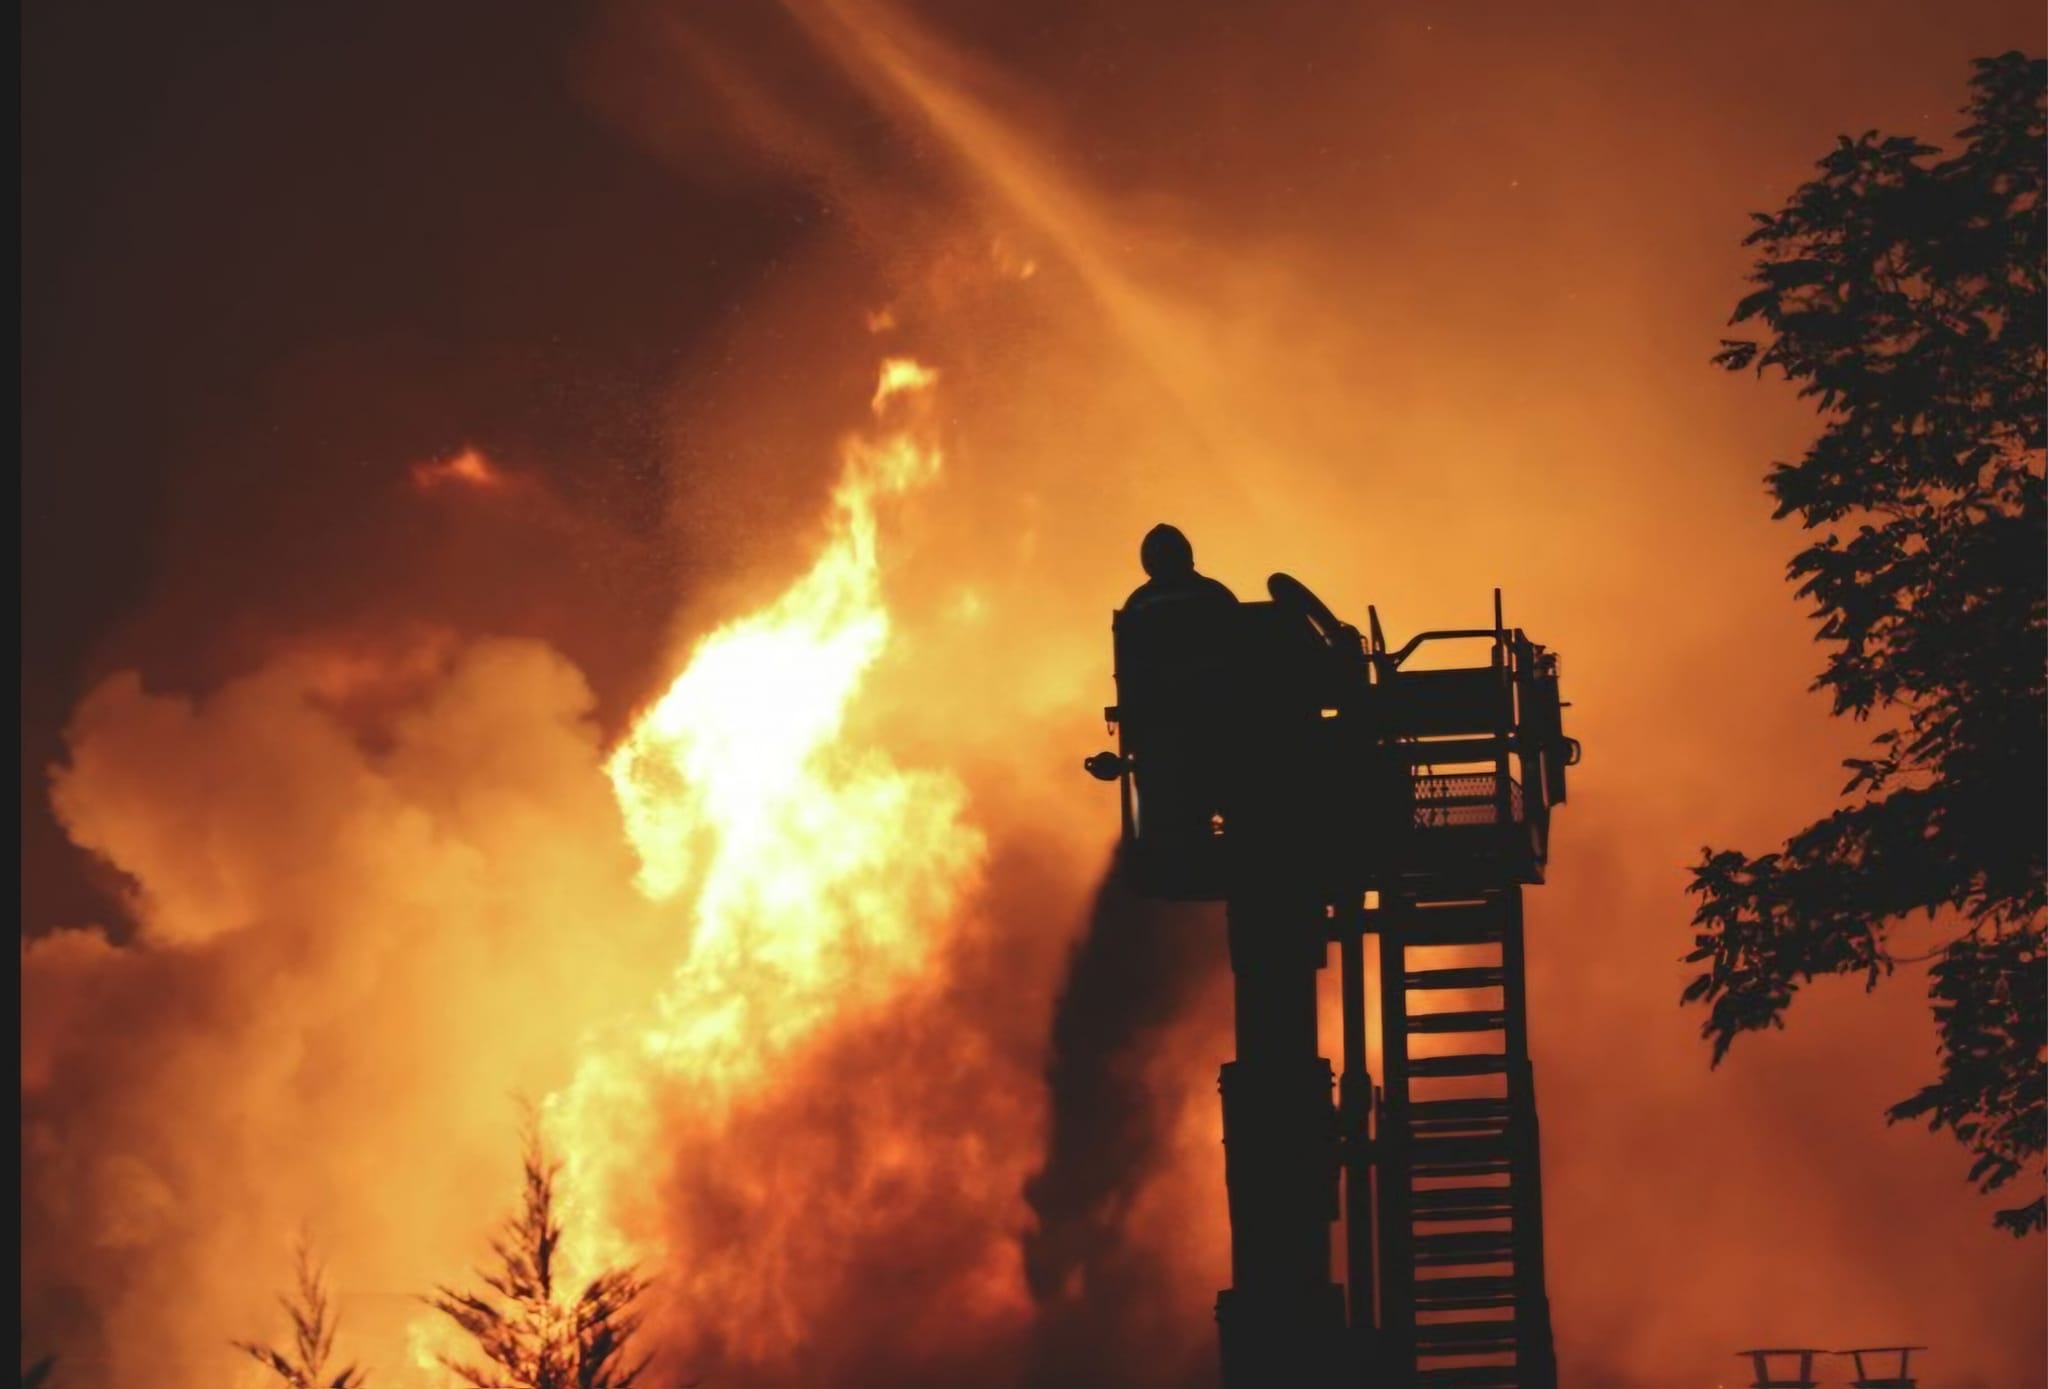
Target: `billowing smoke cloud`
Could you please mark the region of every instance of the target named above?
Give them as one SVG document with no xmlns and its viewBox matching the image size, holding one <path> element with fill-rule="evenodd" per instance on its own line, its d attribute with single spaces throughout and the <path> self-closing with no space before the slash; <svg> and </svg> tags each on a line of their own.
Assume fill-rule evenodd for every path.
<svg viewBox="0 0 2048 1389">
<path fill-rule="evenodd" d="M 447 1252 L 473 1244 L 501 1204 L 511 1098 L 562 1083 L 580 1035 L 637 984 L 628 962 L 661 928 L 630 888 L 633 867 L 604 778 L 588 686 L 554 653 L 526 642 L 476 642 L 457 646 L 373 749 L 323 698 L 330 673 L 311 657 L 288 659 L 197 700 L 150 693 L 132 676 L 109 681 L 78 712 L 55 795 L 68 831 L 132 880 L 137 942 L 119 949 L 91 930 L 60 931 L 24 946 L 24 1316 L 34 1335 L 63 1350 L 80 1382 L 219 1380 L 225 1337 L 263 1329 L 293 1234 L 304 1226 L 330 1259 L 353 1333 L 385 1371 L 412 1294 L 449 1275 Z"/>
<path fill-rule="evenodd" d="M 24 947 L 25 1313 L 78 1373 L 114 1382 L 150 1372 L 195 1384 L 229 1373 L 224 1327 L 256 1327 L 293 1234 L 312 1232 L 342 1293 L 351 1341 L 383 1381 L 411 1383 L 448 1342 L 413 1298 L 472 1258 L 504 1197 L 513 1095 L 537 1101 L 546 1134 L 567 1161 L 568 1253 L 585 1270 L 626 1257 L 655 1275 L 647 1332 L 668 1364 L 735 1383 L 952 1384 L 1018 1363 L 1034 1314 L 1022 1268 L 1027 1178 L 1043 1148 L 1038 1059 L 1073 905 L 1018 846 L 991 860 L 950 775 L 897 768 L 880 749 L 833 739 L 844 700 L 888 635 L 875 584 L 875 516 L 849 480 L 829 544 L 780 604 L 693 650 L 684 682 L 650 715 L 638 765 L 606 756 L 583 678 L 541 644 L 444 638 L 379 653 L 296 651 L 200 700 L 147 692 L 132 675 L 107 681 L 78 712 L 54 795 L 68 832 L 126 876 L 137 939 L 120 948 L 93 931 L 63 930 Z M 761 659 L 793 678 L 789 687 L 732 679 Z M 673 747 L 688 778 L 672 788 L 653 765 Z M 1051 929 L 1020 935 L 1025 910 L 1051 912 Z M 672 833 L 676 809 L 713 818 Z M 850 662 L 836 691 L 821 680 L 834 661 Z"/>
<path fill-rule="evenodd" d="M 219 1382 L 229 1337 L 260 1329 L 302 1222 L 328 1251 L 349 1337 L 393 1383 L 408 1372 L 415 1293 L 475 1258 L 512 1185 L 511 1096 L 565 1094 L 597 1040 L 646 1007 L 694 928 L 646 897 L 604 763 L 701 634 L 768 601 L 812 560 L 840 433 L 859 421 L 878 355 L 908 351 L 940 368 L 944 479 L 890 509 L 885 584 L 896 627 L 844 729 L 848 744 L 954 778 L 986 859 L 895 1006 L 812 1034 L 743 1105 L 714 1110 L 684 1075 L 640 1074 L 612 1118 L 646 1178 L 616 1221 L 630 1246 L 660 1251 L 654 1329 L 668 1363 L 715 1384 L 1208 1383 L 1212 1297 L 1227 1279 L 1214 1077 L 1230 1035 L 1217 928 L 1098 893 L 1115 811 L 1074 764 L 1101 744 L 1109 609 L 1130 586 L 1135 537 L 1163 518 L 1190 531 L 1203 567 L 1250 593 L 1273 568 L 1299 573 L 1349 618 L 1373 601 L 1393 634 L 1483 617 L 1497 583 L 1514 621 L 1559 648 L 1587 760 L 1559 823 L 1552 883 L 1530 895 L 1532 1028 L 1543 1107 L 1553 1303 L 1567 1380 L 1620 1387 L 1723 1381 L 1739 1344 L 1926 1340 L 1943 1383 L 2040 1384 L 2040 1259 L 1990 1231 L 1950 1143 L 1880 1124 L 1933 1054 L 1916 981 L 1818 991 L 1715 1075 L 1674 997 L 1685 976 L 1683 868 L 1702 842 L 1768 843 L 1827 805 L 1857 738 L 1802 692 L 1816 659 L 1756 477 L 1812 427 L 1794 404 L 1703 365 L 1741 274 L 1742 212 L 1778 199 L 1840 127 L 1945 131 L 1969 56 L 2025 41 L 2034 17 L 1984 11 L 1956 29 L 1904 10 L 1856 24 L 1798 11 L 1770 41 L 1721 12 L 1282 8 L 1257 24 L 1225 4 L 1125 10 L 970 5 L 931 20 L 873 6 L 633 6 L 494 68 L 514 95 L 573 71 L 577 135 L 488 133 L 475 186 L 499 192 L 545 174 L 555 222 L 506 192 L 449 225 L 461 249 L 508 245 L 502 278 L 412 276 L 404 290 L 453 346 L 304 347 L 249 421 L 205 391 L 155 577 L 92 665 L 106 680 L 73 709 L 54 799 L 66 835 L 119 871 L 129 897 L 89 931 L 77 910 L 33 919 L 24 955 L 24 1308 L 32 1348 L 59 1348 L 83 1381 Z M 474 448 L 534 493 L 413 487 L 413 470 Z M 531 318 L 572 344 L 509 367 L 497 342 Z M 423 156 L 415 194 L 469 177 Z M 275 461 L 296 432 L 316 442 L 296 478 Z M 1856 59 L 1817 75 L 1806 55 L 1847 43 Z M 346 340 L 348 315 L 316 295 L 320 330 Z M 343 279 L 371 293 L 390 245 Z M 579 274 L 616 290 L 577 310 Z"/>
</svg>

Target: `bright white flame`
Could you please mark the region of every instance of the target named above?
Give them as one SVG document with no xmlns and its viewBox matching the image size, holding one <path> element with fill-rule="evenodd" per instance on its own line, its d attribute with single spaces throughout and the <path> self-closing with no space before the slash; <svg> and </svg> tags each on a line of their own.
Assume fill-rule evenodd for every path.
<svg viewBox="0 0 2048 1389">
<path fill-rule="evenodd" d="M 678 907 L 690 929 L 677 937 L 681 958 L 649 1013 L 587 1051 L 573 1084 L 546 1104 L 547 1131 L 566 1162 L 561 1188 L 576 1261 L 585 1265 L 660 1258 L 647 1236 L 628 1238 L 619 1211 L 657 1157 L 654 1112 L 665 1081 L 687 1089 L 692 1122 L 713 1138 L 735 1104 L 772 1079 L 776 1065 L 827 1026 L 874 1016 L 935 975 L 985 851 L 982 834 L 966 820 L 964 790 L 951 774 L 898 769 L 881 750 L 843 741 L 847 710 L 891 637 L 877 550 L 877 501 L 935 478 L 942 461 L 908 407 L 932 389 L 937 373 L 906 358 L 885 361 L 870 405 L 878 419 L 910 416 L 911 424 L 847 442 L 825 541 L 811 567 L 774 601 L 703 638 L 670 686 L 634 725 L 607 764 L 646 897 Z"/>
</svg>

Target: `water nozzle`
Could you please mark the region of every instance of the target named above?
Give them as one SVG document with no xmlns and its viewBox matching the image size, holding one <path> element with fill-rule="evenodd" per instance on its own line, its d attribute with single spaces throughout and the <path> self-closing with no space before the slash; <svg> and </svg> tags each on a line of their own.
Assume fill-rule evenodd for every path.
<svg viewBox="0 0 2048 1389">
<path fill-rule="evenodd" d="M 1090 775 L 1101 781 L 1110 782 L 1118 780 L 1127 768 L 1124 759 L 1115 753 L 1104 751 L 1087 758 L 1083 765 Z"/>
</svg>

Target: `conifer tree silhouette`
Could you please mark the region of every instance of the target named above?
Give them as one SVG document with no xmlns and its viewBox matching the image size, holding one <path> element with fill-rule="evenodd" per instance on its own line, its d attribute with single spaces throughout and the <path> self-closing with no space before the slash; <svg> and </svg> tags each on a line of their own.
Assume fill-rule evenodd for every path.
<svg viewBox="0 0 2048 1389">
<path fill-rule="evenodd" d="M 296 1295 L 279 1299 L 293 1326 L 293 1341 L 288 1351 L 267 1344 L 239 1341 L 232 1343 L 275 1375 L 288 1389 L 364 1389 L 365 1377 L 354 1365 L 329 1370 L 338 1323 L 327 1293 L 324 1274 L 312 1254 L 309 1243 L 302 1239 L 295 1253 Z"/>
<path fill-rule="evenodd" d="M 473 1389 L 634 1389 L 649 1362 L 633 1355 L 633 1340 L 642 1323 L 634 1308 L 649 1283 L 629 1266 L 609 1269 L 592 1278 L 578 1294 L 570 1296 L 558 1263 L 563 1230 L 556 1211 L 555 1182 L 562 1165 L 549 1154 L 531 1115 L 524 1126 L 522 1202 L 517 1214 L 507 1219 L 492 1244 L 494 1266 L 477 1272 L 483 1287 L 465 1292 L 442 1287 L 425 1300 L 455 1323 L 474 1342 L 485 1364 L 473 1364 L 443 1357 L 447 1368 Z"/>
</svg>

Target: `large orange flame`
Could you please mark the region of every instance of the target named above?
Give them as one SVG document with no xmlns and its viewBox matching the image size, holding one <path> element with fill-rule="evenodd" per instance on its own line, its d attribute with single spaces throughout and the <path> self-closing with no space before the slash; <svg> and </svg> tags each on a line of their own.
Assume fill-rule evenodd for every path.
<svg viewBox="0 0 2048 1389">
<path fill-rule="evenodd" d="M 657 1119 L 664 1093 L 686 1093 L 691 1134 L 708 1150 L 722 1145 L 734 1120 L 827 1033 L 873 1019 L 934 977 L 980 871 L 986 840 L 966 816 L 964 787 L 952 773 L 899 768 L 881 748 L 855 746 L 842 737 L 852 703 L 891 639 L 878 542 L 880 502 L 936 478 L 942 458 L 925 425 L 936 372 L 906 358 L 885 361 L 872 402 L 877 430 L 847 440 L 825 540 L 810 568 L 769 604 L 704 636 L 667 689 L 634 723 L 606 765 L 634 851 L 642 895 L 673 914 L 677 963 L 644 1012 L 589 1044 L 572 1083 L 546 1101 L 543 1121 L 563 1160 L 571 1261 L 581 1275 L 626 1259 L 657 1268 L 692 1267 L 694 1251 L 668 1247 L 679 1236 L 646 1213 L 648 1177 L 664 1165 L 659 1145 L 679 1142 L 675 1122 Z M 793 1309 L 778 1302 L 770 1266 L 742 1300 L 757 1351 L 798 1341 L 805 1331 Z M 903 1137 L 876 1127 L 868 1156 L 885 1167 L 916 1165 Z M 997 1257 L 986 1292 L 1015 1312 L 1024 1308 L 1022 1285 Z M 730 1306 L 736 1293 L 722 1286 L 716 1300 Z"/>
</svg>

